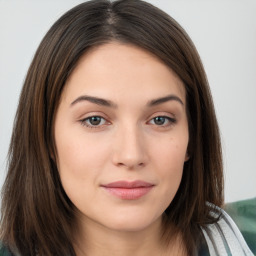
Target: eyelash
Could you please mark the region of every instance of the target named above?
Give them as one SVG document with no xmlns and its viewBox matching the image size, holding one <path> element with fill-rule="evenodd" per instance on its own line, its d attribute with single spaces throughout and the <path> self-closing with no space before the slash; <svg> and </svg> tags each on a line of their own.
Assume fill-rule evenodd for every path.
<svg viewBox="0 0 256 256">
<path fill-rule="evenodd" d="M 106 125 L 107 121 L 106 119 L 100 116 L 94 115 L 96 116 L 91 116 L 81 120 L 80 121 L 82 125 L 92 129 L 98 128 L 98 129 L 105 125 Z M 105 124 L 101 124 L 97 125 L 90 124 L 87 122 L 92 122 L 90 121 L 94 118 L 98 118 L 100 119 L 100 123 L 101 123 L 103 119 L 105 122 Z"/>
<path fill-rule="evenodd" d="M 160 125 L 155 124 L 156 126 L 161 127 L 168 127 L 175 124 L 176 123 L 176 119 L 174 118 L 172 118 L 168 116 L 157 116 L 153 118 L 150 120 L 150 122 L 154 120 L 155 122 L 157 118 L 161 118 L 164 119 L 164 124 Z M 166 121 L 168 121 L 167 125 L 166 122 Z"/>
<path fill-rule="evenodd" d="M 80 122 L 82 125 L 87 127 L 91 129 L 99 129 L 108 124 L 110 124 L 106 119 L 100 116 L 94 115 L 96 116 L 91 116 L 84 119 L 80 120 Z M 152 124 L 158 126 L 156 127 L 161 127 L 166 128 L 164 127 L 169 127 L 175 124 L 178 121 L 174 118 L 167 116 L 162 115 L 164 116 L 159 115 L 161 116 L 157 116 L 151 119 L 150 120 L 148 123 L 151 123 L 151 121 L 156 121 L 157 118 L 161 118 L 164 119 L 164 123 L 159 125 L 155 124 Z M 91 122 L 93 118 L 97 118 L 100 119 L 100 123 L 95 125 L 91 124 Z M 104 124 L 101 124 L 102 121 L 104 121 Z M 167 125 L 166 122 L 166 121 L 168 121 Z M 88 123 L 89 121 L 90 123 L 90 124 Z"/>
</svg>

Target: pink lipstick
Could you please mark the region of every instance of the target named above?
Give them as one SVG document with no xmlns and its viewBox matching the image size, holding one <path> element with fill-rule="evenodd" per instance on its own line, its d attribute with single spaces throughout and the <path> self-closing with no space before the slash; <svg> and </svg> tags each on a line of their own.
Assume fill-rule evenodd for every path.
<svg viewBox="0 0 256 256">
<path fill-rule="evenodd" d="M 153 184 L 139 180 L 131 182 L 127 181 L 118 181 L 104 185 L 100 185 L 102 187 L 111 194 L 122 199 L 127 200 L 135 200 L 140 198 L 147 194 L 154 186 L 154 184 Z"/>
</svg>

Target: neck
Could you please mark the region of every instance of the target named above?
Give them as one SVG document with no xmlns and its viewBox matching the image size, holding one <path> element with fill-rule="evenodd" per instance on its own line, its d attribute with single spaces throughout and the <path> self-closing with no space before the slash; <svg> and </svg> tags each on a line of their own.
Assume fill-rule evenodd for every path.
<svg viewBox="0 0 256 256">
<path fill-rule="evenodd" d="M 77 256 L 84 256 L 88 255 L 99 256 L 105 256 L 109 255 L 116 256 L 120 255 L 125 256 L 131 255 L 136 256 L 153 256 L 157 255 L 161 256 L 168 255 L 184 255 L 180 253 L 180 244 L 181 239 L 177 238 L 168 246 L 164 245 L 161 241 L 161 219 L 159 219 L 149 227 L 138 231 L 123 231 L 110 229 L 99 224 L 88 220 L 84 223 L 80 224 L 78 229 L 76 229 L 75 251 Z"/>
</svg>

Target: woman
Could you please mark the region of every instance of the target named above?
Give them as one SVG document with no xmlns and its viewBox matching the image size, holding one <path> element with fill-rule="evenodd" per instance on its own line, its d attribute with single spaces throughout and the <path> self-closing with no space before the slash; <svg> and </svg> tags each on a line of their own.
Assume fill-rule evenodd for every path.
<svg viewBox="0 0 256 256">
<path fill-rule="evenodd" d="M 3 189 L 1 224 L 1 238 L 4 248 L 15 255 L 246 255 L 252 255 L 239 232 L 227 215 L 220 208 L 223 203 L 223 180 L 220 138 L 211 96 L 202 64 L 193 43 L 179 25 L 165 13 L 145 2 L 129 0 L 113 2 L 98 0 L 84 3 L 64 14 L 51 28 L 39 46 L 28 72 L 20 98 L 10 149 L 8 174 Z"/>
</svg>

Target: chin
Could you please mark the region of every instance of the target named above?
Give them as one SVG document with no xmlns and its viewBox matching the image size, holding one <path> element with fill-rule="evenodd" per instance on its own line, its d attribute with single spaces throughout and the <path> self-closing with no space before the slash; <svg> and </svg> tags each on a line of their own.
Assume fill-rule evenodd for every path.
<svg viewBox="0 0 256 256">
<path fill-rule="evenodd" d="M 105 225 L 104 226 L 108 227 L 110 229 L 118 231 L 131 232 L 136 232 L 144 230 L 152 226 L 156 223 L 158 219 L 161 219 L 161 216 L 157 219 L 154 218 L 149 216 L 150 215 L 145 216 L 145 214 L 138 216 L 139 215 L 134 216 L 130 214 L 128 216 L 128 214 L 125 216 L 120 216 L 114 217 L 114 219 L 109 220 L 105 219 L 104 223 Z"/>
</svg>

